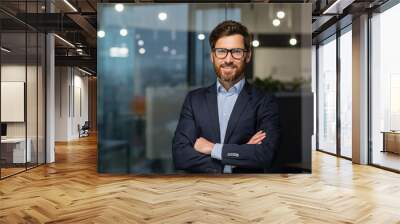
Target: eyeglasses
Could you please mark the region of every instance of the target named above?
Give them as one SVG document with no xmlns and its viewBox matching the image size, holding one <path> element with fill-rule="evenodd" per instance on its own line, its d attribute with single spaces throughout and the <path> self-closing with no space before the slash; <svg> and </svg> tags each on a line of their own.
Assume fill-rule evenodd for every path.
<svg viewBox="0 0 400 224">
<path fill-rule="evenodd" d="M 234 59 L 242 59 L 244 56 L 245 52 L 247 52 L 247 50 L 240 48 L 234 48 L 230 49 L 222 48 L 214 48 L 213 51 L 215 55 L 218 59 L 223 59 L 227 57 L 228 53 L 232 53 L 231 54 Z"/>
</svg>

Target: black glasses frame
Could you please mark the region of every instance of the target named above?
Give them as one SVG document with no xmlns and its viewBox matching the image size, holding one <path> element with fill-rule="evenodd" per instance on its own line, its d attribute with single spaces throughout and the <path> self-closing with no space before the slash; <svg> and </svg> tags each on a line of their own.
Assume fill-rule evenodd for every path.
<svg viewBox="0 0 400 224">
<path fill-rule="evenodd" d="M 213 48 L 214 55 L 219 59 L 223 59 L 227 57 L 227 56 L 229 52 L 234 59 L 238 59 L 238 60 L 243 58 L 248 51 L 248 50 L 241 48 L 234 48 L 230 49 L 224 48 Z M 218 56 L 216 52 L 218 51 L 216 50 L 224 50 L 226 51 L 225 56 L 221 57 Z M 238 57 L 240 58 L 234 56 L 233 51 L 241 51 L 242 53 L 241 52 L 241 57 Z"/>
</svg>

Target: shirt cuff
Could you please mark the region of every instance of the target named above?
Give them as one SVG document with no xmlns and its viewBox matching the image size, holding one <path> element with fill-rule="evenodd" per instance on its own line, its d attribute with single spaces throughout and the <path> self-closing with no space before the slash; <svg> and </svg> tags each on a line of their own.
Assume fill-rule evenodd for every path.
<svg viewBox="0 0 400 224">
<path fill-rule="evenodd" d="M 217 144 L 219 143 L 215 144 L 214 145 L 214 146 L 211 152 L 211 157 L 215 159 L 222 160 L 222 150 L 223 144 Z"/>
</svg>

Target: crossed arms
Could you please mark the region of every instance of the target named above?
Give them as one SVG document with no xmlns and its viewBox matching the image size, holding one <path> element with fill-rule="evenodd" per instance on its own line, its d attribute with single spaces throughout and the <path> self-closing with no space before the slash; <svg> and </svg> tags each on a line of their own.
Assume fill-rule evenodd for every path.
<svg viewBox="0 0 400 224">
<path fill-rule="evenodd" d="M 215 144 L 204 137 L 198 135 L 196 127 L 196 122 L 192 106 L 192 95 L 189 93 L 184 102 L 178 124 L 173 141 L 173 158 L 176 169 L 181 169 L 192 172 L 220 172 L 223 165 L 232 165 L 238 167 L 261 169 L 268 167 L 271 163 L 273 156 L 278 144 L 279 134 L 279 118 L 277 106 L 271 97 L 264 97 L 257 111 L 256 119 L 258 132 L 253 135 L 245 144 L 223 144 L 221 156 L 221 160 L 214 159 L 210 155 Z"/>
</svg>

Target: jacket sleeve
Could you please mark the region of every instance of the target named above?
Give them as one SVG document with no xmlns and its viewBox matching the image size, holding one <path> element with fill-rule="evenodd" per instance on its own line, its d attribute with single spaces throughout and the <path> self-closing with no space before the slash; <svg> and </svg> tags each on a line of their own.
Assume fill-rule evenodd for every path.
<svg viewBox="0 0 400 224">
<path fill-rule="evenodd" d="M 266 137 L 261 144 L 224 144 L 222 151 L 222 164 L 229 165 L 233 165 L 238 167 L 263 169 L 268 168 L 271 164 L 275 150 L 279 147 L 280 125 L 278 106 L 275 99 L 270 96 L 265 96 L 262 104 L 257 114 L 257 124 L 258 130 L 256 131 L 262 130 L 266 133 Z"/>
<path fill-rule="evenodd" d="M 192 105 L 191 92 L 186 97 L 181 112 L 178 124 L 173 138 L 172 147 L 172 152 L 174 165 L 176 169 L 184 170 L 191 172 L 214 173 L 221 172 L 221 165 L 214 159 L 210 155 L 206 155 L 202 153 L 196 151 L 193 146 L 196 140 L 199 136 L 196 126 L 196 122 L 194 117 Z"/>
</svg>

